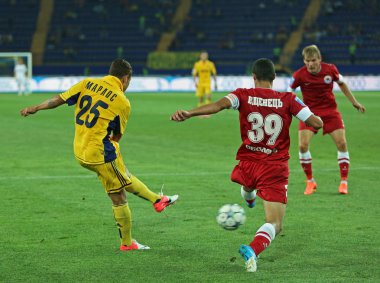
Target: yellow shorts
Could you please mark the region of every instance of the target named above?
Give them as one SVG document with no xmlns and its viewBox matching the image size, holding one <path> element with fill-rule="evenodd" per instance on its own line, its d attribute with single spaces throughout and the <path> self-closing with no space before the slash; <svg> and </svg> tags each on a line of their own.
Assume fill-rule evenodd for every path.
<svg viewBox="0 0 380 283">
<path fill-rule="evenodd" d="M 196 96 L 199 97 L 204 97 L 202 96 L 207 95 L 211 94 L 211 86 L 209 85 L 198 85 L 196 92 Z"/>
<path fill-rule="evenodd" d="M 127 169 L 123 161 L 122 157 L 119 152 L 117 157 L 114 161 L 102 164 L 93 165 L 84 163 L 79 161 L 82 166 L 87 169 L 93 171 L 97 173 L 98 177 L 101 182 L 107 193 L 115 193 L 119 192 L 126 186 L 131 185 L 131 175 Z"/>
</svg>

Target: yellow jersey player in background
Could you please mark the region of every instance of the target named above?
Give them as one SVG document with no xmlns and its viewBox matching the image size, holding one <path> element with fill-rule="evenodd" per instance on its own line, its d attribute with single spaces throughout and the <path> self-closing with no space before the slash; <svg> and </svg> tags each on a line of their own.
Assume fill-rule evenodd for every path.
<svg viewBox="0 0 380 283">
<path fill-rule="evenodd" d="M 108 75 L 102 78 L 86 78 L 73 86 L 67 91 L 35 106 L 26 107 L 20 111 L 22 116 L 27 116 L 42 110 L 55 108 L 63 104 L 74 105 L 75 125 L 74 154 L 81 166 L 96 173 L 112 202 L 112 208 L 121 240 L 120 250 L 125 251 L 140 249 L 149 249 L 149 247 L 139 244 L 136 240 L 132 240 L 131 229 L 131 213 L 126 198 L 126 192 L 132 193 L 152 203 L 156 211 L 160 212 L 177 200 L 178 195 L 170 196 L 162 196 L 152 192 L 136 177 L 130 173 L 125 166 L 120 152 L 119 141 L 125 131 L 131 108 L 130 103 L 124 94 L 129 85 L 132 74 L 132 67 L 126 60 L 117 59 L 112 62 Z"/>
<path fill-rule="evenodd" d="M 198 107 L 203 105 L 211 103 L 211 77 L 212 75 L 214 80 L 215 86 L 215 90 L 217 90 L 217 84 L 216 69 L 214 63 L 208 59 L 208 54 L 206 51 L 202 51 L 200 55 L 200 60 L 195 63 L 192 72 L 196 89 L 196 95 L 199 99 Z M 206 95 L 206 101 L 203 100 Z"/>
</svg>

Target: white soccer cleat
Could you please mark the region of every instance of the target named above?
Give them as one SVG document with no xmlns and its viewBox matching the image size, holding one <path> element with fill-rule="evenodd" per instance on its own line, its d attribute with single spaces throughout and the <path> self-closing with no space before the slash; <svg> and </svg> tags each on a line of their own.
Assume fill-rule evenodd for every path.
<svg viewBox="0 0 380 283">
<path fill-rule="evenodd" d="M 147 250 L 151 249 L 149 246 L 138 243 L 136 240 L 134 241 L 138 248 L 138 250 Z"/>
<path fill-rule="evenodd" d="M 245 267 L 247 272 L 256 272 L 257 270 L 257 258 L 255 253 L 251 247 L 246 245 L 241 245 L 239 249 L 239 252 L 243 258 L 245 262 Z"/>
</svg>

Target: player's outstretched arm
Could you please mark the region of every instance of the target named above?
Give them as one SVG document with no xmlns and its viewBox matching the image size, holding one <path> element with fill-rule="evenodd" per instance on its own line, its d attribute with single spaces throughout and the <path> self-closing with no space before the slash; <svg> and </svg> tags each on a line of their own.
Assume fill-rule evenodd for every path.
<svg viewBox="0 0 380 283">
<path fill-rule="evenodd" d="M 44 110 L 51 109 L 55 108 L 65 103 L 65 101 L 59 96 L 61 95 L 56 95 L 51 98 L 37 105 L 33 106 L 29 106 L 21 110 L 20 109 L 20 114 L 25 117 L 30 115 L 33 114 L 34 114 L 40 110 Z"/>
<path fill-rule="evenodd" d="M 206 115 L 214 114 L 231 107 L 231 103 L 229 99 L 228 99 L 224 97 L 223 98 L 219 100 L 214 103 L 208 104 L 188 111 L 184 110 L 178 110 L 171 116 L 171 120 L 175 121 L 180 122 L 184 121 L 190 118 L 195 116 Z"/>
<path fill-rule="evenodd" d="M 338 84 L 340 88 L 343 93 L 357 110 L 362 113 L 365 113 L 365 107 L 358 102 L 350 90 L 346 83 L 342 82 L 344 83 Z"/>
<path fill-rule="evenodd" d="M 309 126 L 313 127 L 314 129 L 318 130 L 323 127 L 323 122 L 320 117 L 313 114 L 309 117 L 309 118 L 305 120 L 306 125 Z"/>
</svg>

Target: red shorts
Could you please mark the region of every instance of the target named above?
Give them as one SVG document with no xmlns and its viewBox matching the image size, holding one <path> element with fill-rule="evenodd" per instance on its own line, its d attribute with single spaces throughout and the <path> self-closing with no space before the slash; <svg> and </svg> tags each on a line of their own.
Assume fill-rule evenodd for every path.
<svg viewBox="0 0 380 283">
<path fill-rule="evenodd" d="M 323 135 L 331 133 L 336 130 L 339 129 L 344 129 L 344 124 L 340 113 L 336 110 L 335 110 L 330 111 L 332 112 L 315 114 L 319 116 L 322 120 L 324 124 L 323 127 Z M 300 121 L 299 126 L 299 130 L 309 130 L 315 133 L 319 132 L 312 127 L 307 126 L 304 122 Z"/>
<path fill-rule="evenodd" d="M 289 171 L 288 164 L 281 164 L 277 165 L 269 164 L 264 164 L 248 161 L 240 161 L 238 165 L 236 165 L 231 174 L 231 180 L 248 188 L 252 188 L 257 189 L 257 195 L 264 200 L 272 202 L 278 202 L 286 204 L 287 202 L 287 190 Z"/>
</svg>

